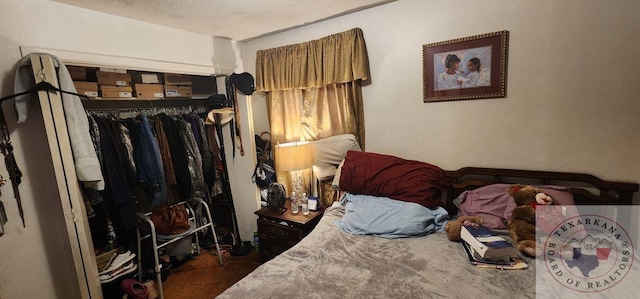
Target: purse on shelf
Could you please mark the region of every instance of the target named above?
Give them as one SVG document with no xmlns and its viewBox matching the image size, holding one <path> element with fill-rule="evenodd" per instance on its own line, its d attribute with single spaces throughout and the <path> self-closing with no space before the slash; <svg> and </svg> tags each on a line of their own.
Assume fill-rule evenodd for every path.
<svg viewBox="0 0 640 299">
<path fill-rule="evenodd" d="M 190 227 L 188 214 L 185 205 L 176 205 L 172 206 L 166 205 L 159 205 L 154 208 L 150 218 L 154 225 L 157 234 L 166 235 L 174 235 L 182 233 L 190 229 Z"/>
</svg>

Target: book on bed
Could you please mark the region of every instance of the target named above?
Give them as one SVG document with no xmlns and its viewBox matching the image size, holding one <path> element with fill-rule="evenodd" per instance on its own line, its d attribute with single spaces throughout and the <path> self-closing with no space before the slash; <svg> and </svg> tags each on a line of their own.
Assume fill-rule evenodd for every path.
<svg viewBox="0 0 640 299">
<path fill-rule="evenodd" d="M 521 258 L 517 256 L 513 257 L 508 256 L 504 259 L 497 260 L 493 259 L 482 259 L 476 254 L 468 243 L 463 240 L 459 243 L 461 243 L 472 265 L 473 265 L 479 268 L 494 268 L 506 270 L 527 269 L 529 265 L 521 259 Z"/>
<path fill-rule="evenodd" d="M 466 225 L 462 227 L 460 235 L 462 239 L 468 243 L 475 254 L 477 256 L 482 259 L 488 260 L 490 259 L 499 261 L 500 260 L 508 260 L 509 257 L 517 257 L 517 248 L 503 238 L 497 235 L 488 227 L 475 225 Z"/>
</svg>

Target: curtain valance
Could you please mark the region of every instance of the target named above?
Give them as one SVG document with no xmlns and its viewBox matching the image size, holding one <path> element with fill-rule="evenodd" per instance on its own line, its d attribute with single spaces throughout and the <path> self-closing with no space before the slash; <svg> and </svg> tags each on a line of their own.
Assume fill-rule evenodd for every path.
<svg viewBox="0 0 640 299">
<path fill-rule="evenodd" d="M 325 86 L 330 84 L 350 82 L 367 79 L 369 75 L 369 67 L 367 51 L 362 31 L 359 27 L 350 30 L 307 42 L 258 51 L 256 62 L 256 90 L 261 91 L 283 90 L 293 88 L 305 88 Z"/>
</svg>

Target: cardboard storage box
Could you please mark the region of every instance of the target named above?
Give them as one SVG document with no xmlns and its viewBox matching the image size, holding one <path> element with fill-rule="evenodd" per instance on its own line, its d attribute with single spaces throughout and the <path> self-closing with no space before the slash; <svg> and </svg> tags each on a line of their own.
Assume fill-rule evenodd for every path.
<svg viewBox="0 0 640 299">
<path fill-rule="evenodd" d="M 164 85 L 165 96 L 168 97 L 191 97 L 192 93 L 192 87 L 190 86 L 184 86 L 168 85 Z"/>
<path fill-rule="evenodd" d="M 164 93 L 164 86 L 160 84 L 135 84 L 134 87 L 135 87 L 135 91 L 136 97 L 143 98 L 162 98 L 165 96 Z"/>
<path fill-rule="evenodd" d="M 74 84 L 78 94 L 82 94 L 87 96 L 88 97 L 98 97 L 98 86 L 96 82 L 95 82 L 73 81 Z"/>
<path fill-rule="evenodd" d="M 123 73 L 105 72 L 99 71 L 95 73 L 97 78 L 97 83 L 101 85 L 118 86 L 131 86 L 131 75 L 127 73 Z"/>
<path fill-rule="evenodd" d="M 127 86 L 111 86 L 101 85 L 100 88 L 101 93 L 101 97 L 106 98 L 131 98 L 132 96 L 132 88 Z"/>
<path fill-rule="evenodd" d="M 161 83 L 158 74 L 154 74 L 142 73 L 144 74 L 140 74 L 141 80 L 143 84 L 157 84 Z"/>
<path fill-rule="evenodd" d="M 74 66 L 69 65 L 67 68 L 69 72 L 72 79 L 72 80 L 77 81 L 86 81 L 87 73 L 86 67 L 80 66 Z"/>
<path fill-rule="evenodd" d="M 176 85 L 180 86 L 185 85 L 192 85 L 191 75 L 177 74 L 173 74 L 165 73 L 164 76 L 164 84 L 169 85 Z"/>
<path fill-rule="evenodd" d="M 100 66 L 99 71 L 105 72 L 118 73 L 127 73 L 127 69 L 123 68 L 119 68 L 105 67 L 101 67 Z"/>
</svg>

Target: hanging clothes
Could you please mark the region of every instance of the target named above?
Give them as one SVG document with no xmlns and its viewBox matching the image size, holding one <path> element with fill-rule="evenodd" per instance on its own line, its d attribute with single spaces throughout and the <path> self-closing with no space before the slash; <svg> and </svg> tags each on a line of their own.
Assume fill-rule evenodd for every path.
<svg viewBox="0 0 640 299">
<path fill-rule="evenodd" d="M 161 156 L 158 144 L 152 132 L 148 117 L 142 114 L 138 123 L 138 133 L 136 137 L 134 149 L 134 155 L 137 167 L 136 166 L 138 180 L 145 188 L 150 195 L 151 201 L 149 209 L 150 210 L 159 205 L 167 203 L 167 188 Z"/>
<path fill-rule="evenodd" d="M 219 155 L 220 149 L 217 142 L 216 135 L 215 127 L 212 125 L 206 125 L 205 129 L 210 150 L 212 154 L 213 167 L 214 177 L 215 179 L 213 183 L 209 188 L 211 197 L 217 196 L 223 193 L 222 189 L 222 185 L 220 180 L 221 176 L 221 171 L 224 171 L 223 167 L 224 167 Z"/>
<path fill-rule="evenodd" d="M 151 205 L 152 197 L 152 192 L 138 178 L 136 163 L 137 164 L 134 154 L 134 148 L 133 143 L 139 139 L 139 122 L 134 119 L 124 119 L 124 120 L 117 118 L 116 124 L 118 123 L 120 135 L 118 136 L 122 145 L 121 149 L 122 153 L 125 157 L 125 167 L 127 174 L 127 178 L 132 191 L 133 201 L 137 212 L 148 212 Z"/>
<path fill-rule="evenodd" d="M 181 134 L 180 129 L 175 121 L 171 117 L 164 113 L 158 115 L 162 123 L 168 141 L 174 169 L 176 177 L 176 185 L 178 194 L 180 200 L 188 200 L 191 195 L 191 176 L 189 170 L 189 161 Z"/>
<path fill-rule="evenodd" d="M 108 210 L 108 205 L 102 196 L 106 191 L 98 191 L 94 189 L 83 187 L 83 196 L 87 209 L 87 213 L 93 244 L 95 248 L 105 248 L 115 243 L 116 239 L 112 222 Z M 86 114 L 89 122 L 90 134 L 102 170 L 104 161 L 101 146 L 99 129 L 95 119 L 91 114 Z"/>
<path fill-rule="evenodd" d="M 173 162 L 170 149 L 169 141 L 166 134 L 159 116 L 155 115 L 149 118 L 153 128 L 153 133 L 158 144 L 161 159 L 164 172 L 167 189 L 167 204 L 176 204 L 179 200 L 179 196 L 177 190 L 177 186 L 176 175 L 173 166 Z"/>
<path fill-rule="evenodd" d="M 190 123 L 183 118 L 178 118 L 176 121 L 181 131 L 182 140 L 185 147 L 189 164 L 188 167 L 191 178 L 191 189 L 192 191 L 190 199 L 195 197 L 204 198 L 206 193 L 206 188 L 204 182 L 204 178 L 202 170 L 202 158 Z"/>
<path fill-rule="evenodd" d="M 77 177 L 87 187 L 99 190 L 103 190 L 105 185 L 99 163 L 95 152 L 91 146 L 91 139 L 88 134 L 89 130 L 84 108 L 79 97 L 68 93 L 62 93 L 61 98 L 65 115 L 66 123 L 74 159 L 75 166 Z M 16 70 L 14 85 L 14 92 L 19 93 L 30 89 L 37 82 L 34 82 L 30 65 L 31 55 L 26 55 L 20 62 Z M 53 60 L 56 67 L 57 75 L 60 87 L 63 90 L 75 92 L 75 88 L 70 74 L 64 63 L 57 57 L 51 54 L 39 53 L 35 53 L 37 54 L 50 56 Z M 26 120 L 28 104 L 30 97 L 36 97 L 35 93 L 16 97 L 14 106 L 18 115 L 17 123 L 22 123 Z"/>
<path fill-rule="evenodd" d="M 102 118 L 95 118 L 100 132 L 100 138 L 101 148 L 105 162 L 103 165 L 103 169 L 105 180 L 105 190 L 108 197 L 109 210 L 112 221 L 120 244 L 128 244 L 135 232 L 138 225 L 131 189 L 125 164 L 125 158 L 122 153 L 117 124 L 106 119 Z"/>
<path fill-rule="evenodd" d="M 221 194 L 221 183 L 215 180 L 217 154 L 213 151 L 219 151 L 214 135 L 210 136 L 204 121 L 201 117 L 194 113 L 170 116 L 164 113 L 151 116 L 143 114 L 132 118 L 121 119 L 112 115 L 108 117 L 88 115 L 91 137 L 104 172 L 106 187 L 104 194 L 85 190 L 86 201 L 92 211 L 92 224 L 98 224 L 99 228 L 92 230 L 98 238 L 106 239 L 94 243 L 98 246 L 114 242 L 108 227 L 112 222 L 115 229 L 116 243 L 125 245 L 131 238 L 133 229 L 137 224 L 136 212 L 147 213 L 160 204 L 172 204 L 198 197 L 211 204 L 213 196 Z M 200 215 L 199 207 L 195 204 L 196 215 Z M 204 218 L 196 221 L 209 221 Z M 213 188 L 219 191 L 212 192 Z"/>
<path fill-rule="evenodd" d="M 201 140 L 203 140 L 199 146 L 203 162 L 202 165 L 204 181 L 208 191 L 213 185 L 216 177 L 214 169 L 215 165 L 215 162 L 212 151 L 209 146 L 210 145 L 206 131 L 204 118 L 199 117 L 194 115 L 193 117 L 197 122 L 197 130 Z"/>
</svg>

